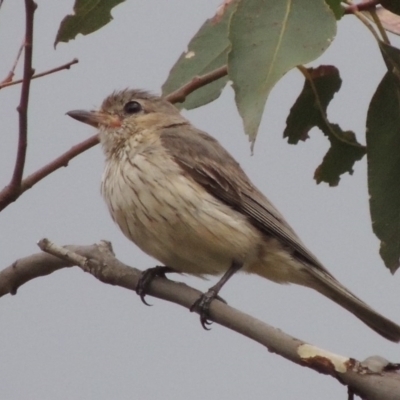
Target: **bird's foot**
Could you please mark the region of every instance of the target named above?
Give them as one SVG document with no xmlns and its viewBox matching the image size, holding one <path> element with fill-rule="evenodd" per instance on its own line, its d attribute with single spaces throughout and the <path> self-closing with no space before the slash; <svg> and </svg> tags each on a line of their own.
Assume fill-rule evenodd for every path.
<svg viewBox="0 0 400 400">
<path fill-rule="evenodd" d="M 206 330 L 210 330 L 209 326 L 213 323 L 209 319 L 210 316 L 209 311 L 211 303 L 214 299 L 219 300 L 226 304 L 228 303 L 222 298 L 218 295 L 218 291 L 215 287 L 211 287 L 208 291 L 204 293 L 194 302 L 190 308 L 190 312 L 198 311 L 200 315 L 200 320 L 202 327 Z"/>
<path fill-rule="evenodd" d="M 136 288 L 136 292 L 140 297 L 141 301 L 146 305 L 151 306 L 151 304 L 147 303 L 145 299 L 148 290 L 151 283 L 155 277 L 159 277 L 166 278 L 166 273 L 177 272 L 173 268 L 166 266 L 156 266 L 156 267 L 148 269 L 142 272 L 140 277 Z"/>
</svg>

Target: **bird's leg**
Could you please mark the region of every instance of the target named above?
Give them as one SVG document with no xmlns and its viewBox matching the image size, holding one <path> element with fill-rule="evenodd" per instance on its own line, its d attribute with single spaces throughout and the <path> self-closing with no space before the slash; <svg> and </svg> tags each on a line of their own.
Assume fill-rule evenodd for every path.
<svg viewBox="0 0 400 400">
<path fill-rule="evenodd" d="M 168 266 L 155 266 L 157 267 L 147 269 L 141 273 L 136 289 L 136 293 L 139 295 L 142 302 L 147 305 L 150 306 L 145 299 L 148 289 L 151 283 L 155 277 L 161 277 L 166 278 L 166 273 L 179 272 Z"/>
<path fill-rule="evenodd" d="M 216 298 L 225 301 L 218 296 L 219 292 L 223 286 L 236 272 L 242 268 L 243 264 L 244 263 L 233 260 L 230 267 L 224 274 L 219 281 L 206 292 L 201 295 L 193 304 L 190 309 L 191 313 L 196 310 L 200 312 L 200 322 L 204 329 L 209 330 L 208 325 L 211 325 L 212 322 L 208 320 L 209 316 L 209 310 L 211 302 Z"/>
</svg>

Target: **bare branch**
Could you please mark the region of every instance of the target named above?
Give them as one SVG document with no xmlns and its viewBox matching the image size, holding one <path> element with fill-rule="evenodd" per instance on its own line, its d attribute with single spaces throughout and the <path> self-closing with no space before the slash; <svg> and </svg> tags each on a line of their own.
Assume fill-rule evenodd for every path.
<svg viewBox="0 0 400 400">
<path fill-rule="evenodd" d="M 42 251 L 46 252 L 64 260 L 68 262 L 72 265 L 76 265 L 80 266 L 85 270 L 88 262 L 88 258 L 82 256 L 77 253 L 72 251 L 65 247 L 61 247 L 52 242 L 46 238 L 42 238 L 37 244 Z"/>
<path fill-rule="evenodd" d="M 69 161 L 78 155 L 95 146 L 98 142 L 98 134 L 92 136 L 84 141 L 75 145 L 69 150 L 64 153 L 57 158 L 52 161 L 30 175 L 22 181 L 20 195 L 24 192 L 29 189 L 38 182 L 53 172 L 62 167 L 68 166 Z"/>
<path fill-rule="evenodd" d="M 31 77 L 34 73 L 32 66 L 33 27 L 34 13 L 37 6 L 32 0 L 25 0 L 26 26 L 25 32 L 24 55 L 24 69 L 22 86 L 21 91 L 20 103 L 17 109 L 19 114 L 19 136 L 17 154 L 13 175 L 9 184 L 9 185 L 4 188 L 0 195 L 0 211 L 2 208 L 2 204 L 6 205 L 15 200 L 19 197 L 21 184 L 25 163 L 27 143 L 27 133 L 28 129 L 27 122 L 27 118 L 29 95 Z"/>
<path fill-rule="evenodd" d="M 75 58 L 72 60 L 62 65 L 37 74 L 34 74 L 31 78 L 31 80 L 55 73 L 61 71 L 61 70 L 70 69 L 71 66 L 79 62 L 79 60 Z M 4 81 L 0 83 L 0 89 L 21 83 L 23 82 L 23 78 L 18 80 L 5 82 Z"/>
<path fill-rule="evenodd" d="M 0 87 L 1 89 L 2 85 L 7 84 L 11 82 L 14 76 L 15 71 L 23 50 L 24 49 L 25 41 L 24 41 L 19 48 L 17 55 L 12 67 L 6 77 L 0 83 Z M 1 4 L 0 2 L 0 6 L 1 8 Z"/>
<path fill-rule="evenodd" d="M 225 65 L 201 76 L 197 76 L 192 78 L 189 82 L 185 84 L 175 91 L 166 96 L 165 99 L 173 103 L 179 103 L 184 102 L 187 96 L 191 93 L 199 88 L 204 86 L 221 78 L 228 74 L 227 65 Z"/>
<path fill-rule="evenodd" d="M 373 357 L 361 362 L 349 357 L 338 355 L 304 342 L 258 320 L 215 299 L 210 306 L 210 319 L 217 323 L 241 334 L 263 345 L 271 352 L 278 354 L 294 363 L 311 368 L 319 372 L 333 377 L 351 389 L 350 393 L 355 393 L 363 398 L 395 400 L 400 392 L 400 374 L 392 371 L 392 365 L 397 369 L 398 365 L 390 363 L 380 357 Z M 89 246 L 70 246 L 60 247 L 45 238 L 38 243 L 44 250 L 57 256 L 45 253 L 35 254 L 16 261 L 9 267 L 0 272 L 0 296 L 10 293 L 15 294 L 18 287 L 32 279 L 49 274 L 57 270 L 77 264 L 86 272 L 91 274 L 102 282 L 132 290 L 135 290 L 141 274 L 140 270 L 127 266 L 114 257 L 110 243 L 105 241 Z M 156 277 L 149 287 L 149 295 L 175 303 L 189 309 L 201 292 L 181 283 L 177 283 L 165 278 Z"/>
<path fill-rule="evenodd" d="M 62 167 L 68 166 L 69 161 L 78 155 L 84 152 L 94 146 L 98 143 L 98 136 L 97 134 L 90 137 L 82 142 L 75 145 L 70 149 L 52 161 L 30 175 L 21 182 L 20 188 L 19 192 L 18 197 L 33 186 L 38 182 L 53 172 Z M 4 209 L 11 201 L 7 196 L 7 191 L 6 193 L 7 187 L 2 191 L 0 193 L 0 211 Z"/>
<path fill-rule="evenodd" d="M 33 34 L 33 27 L 34 13 L 37 5 L 31 0 L 25 0 L 26 18 L 26 27 L 24 51 L 24 69 L 20 103 L 17 109 L 19 113 L 19 136 L 17 158 L 12 179 L 10 183 L 11 190 L 19 191 L 20 186 L 22 179 L 25 162 L 27 143 L 27 132 L 28 134 L 27 117 L 30 86 L 31 78 L 34 73 L 32 66 Z"/>
<path fill-rule="evenodd" d="M 46 253 L 41 252 L 18 260 L 11 265 L 0 272 L 0 297 L 1 297 L 7 294 L 16 294 L 19 287 L 31 280 L 39 277 L 48 275 L 60 269 L 73 266 L 73 264 L 66 262 L 58 257 L 52 256 Z M 105 241 L 91 246 L 66 246 L 65 248 L 78 253 L 82 256 L 86 256 L 95 259 L 99 259 L 101 255 L 98 250 L 106 246 L 109 253 L 112 253 L 111 244 Z"/>
</svg>

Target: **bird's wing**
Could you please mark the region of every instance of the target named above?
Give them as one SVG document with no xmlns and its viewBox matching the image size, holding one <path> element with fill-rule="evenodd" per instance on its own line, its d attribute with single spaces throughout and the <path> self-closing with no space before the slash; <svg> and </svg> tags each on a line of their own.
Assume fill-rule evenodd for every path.
<svg viewBox="0 0 400 400">
<path fill-rule="evenodd" d="M 251 182 L 240 166 L 228 152 L 213 138 L 207 134 L 193 127 L 189 124 L 185 125 L 185 129 L 178 129 L 178 127 L 168 127 L 163 129 L 160 137 L 163 144 L 173 158 L 188 175 L 214 196 L 248 217 L 251 223 L 263 232 L 276 238 L 294 251 L 294 256 L 301 261 L 308 263 L 330 274 L 320 263 L 312 253 L 306 248 L 293 230 L 276 208 L 272 204 Z"/>
</svg>

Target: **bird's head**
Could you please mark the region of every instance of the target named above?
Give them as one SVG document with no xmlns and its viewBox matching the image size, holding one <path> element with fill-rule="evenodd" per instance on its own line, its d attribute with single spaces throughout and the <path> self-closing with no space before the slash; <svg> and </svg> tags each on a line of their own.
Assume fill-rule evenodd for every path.
<svg viewBox="0 0 400 400">
<path fill-rule="evenodd" d="M 118 92 L 114 92 L 104 100 L 100 109 L 95 111 L 75 110 L 67 112 L 67 115 L 79 121 L 93 126 L 99 129 L 99 137 L 104 149 L 106 156 L 122 146 L 126 140 L 128 140 L 134 136 L 144 135 L 150 131 L 155 133 L 166 127 L 186 122 L 185 118 L 178 111 L 171 103 L 158 96 L 153 95 L 145 91 L 126 89 Z"/>
</svg>

